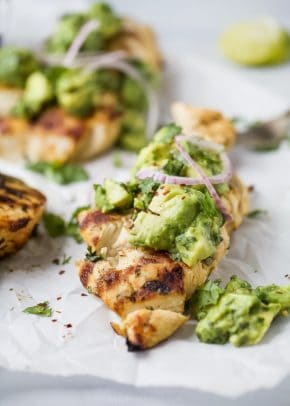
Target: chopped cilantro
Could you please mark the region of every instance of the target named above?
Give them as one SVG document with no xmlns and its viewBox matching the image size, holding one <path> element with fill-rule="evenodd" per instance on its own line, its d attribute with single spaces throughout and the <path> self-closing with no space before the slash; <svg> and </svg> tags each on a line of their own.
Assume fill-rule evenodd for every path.
<svg viewBox="0 0 290 406">
<path fill-rule="evenodd" d="M 156 182 L 150 178 L 148 178 L 141 181 L 140 182 L 138 186 L 139 188 L 140 194 L 134 203 L 135 208 L 140 208 L 138 207 L 138 203 L 142 202 L 142 208 L 143 210 L 147 208 L 151 201 L 153 197 L 155 192 L 158 188 L 160 184 L 160 183 Z M 135 205 L 137 202 L 137 206 Z"/>
<path fill-rule="evenodd" d="M 267 211 L 262 209 L 256 209 L 252 211 L 247 214 L 247 217 L 250 218 L 256 218 L 261 216 L 262 215 L 268 214 L 267 213 Z"/>
<path fill-rule="evenodd" d="M 35 306 L 25 308 L 23 311 L 25 313 L 43 316 L 47 317 L 51 317 L 52 313 L 52 309 L 49 306 L 49 302 L 47 301 L 40 303 Z"/>
<path fill-rule="evenodd" d="M 72 257 L 70 256 L 66 256 L 68 255 L 64 254 L 61 263 L 60 261 L 60 265 L 65 265 L 69 263 Z"/>
<path fill-rule="evenodd" d="M 185 167 L 184 163 L 180 160 L 173 156 L 175 155 L 171 154 L 170 154 L 168 159 L 165 165 L 164 164 L 163 170 L 166 174 L 171 175 L 180 176 L 184 175 L 182 173 Z"/>
<path fill-rule="evenodd" d="M 203 286 L 196 290 L 195 294 L 193 296 L 189 301 L 189 307 L 197 321 L 200 320 L 206 316 L 208 311 L 210 307 L 218 303 L 219 299 L 224 294 L 224 289 L 220 285 L 221 281 L 219 280 L 211 281 L 213 280 L 208 280 Z"/>
<path fill-rule="evenodd" d="M 42 161 L 34 163 L 30 163 L 26 165 L 26 168 L 30 170 L 41 174 L 51 180 L 59 184 L 64 185 L 76 182 L 87 180 L 89 177 L 85 169 L 80 166 L 71 164 L 61 164 L 56 162 L 50 163 L 52 162 L 45 162 Z"/>
<path fill-rule="evenodd" d="M 82 238 L 80 235 L 78 226 L 77 217 L 80 212 L 89 208 L 89 206 L 85 206 L 76 209 L 73 213 L 70 220 L 66 223 L 64 219 L 58 215 L 52 213 L 46 212 L 43 217 L 44 225 L 50 237 L 68 236 L 74 238 L 76 242 L 80 243 L 82 242 Z"/>
<path fill-rule="evenodd" d="M 86 260 L 93 262 L 96 262 L 104 258 L 103 257 L 103 256 L 96 253 L 96 251 L 93 251 L 91 247 L 88 246 L 87 249 L 87 251 L 85 256 Z"/>
</svg>

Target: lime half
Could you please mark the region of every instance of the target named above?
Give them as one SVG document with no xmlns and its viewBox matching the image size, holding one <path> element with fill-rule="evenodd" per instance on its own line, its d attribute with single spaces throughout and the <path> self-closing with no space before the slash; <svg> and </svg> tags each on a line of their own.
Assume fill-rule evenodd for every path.
<svg viewBox="0 0 290 406">
<path fill-rule="evenodd" d="M 282 62 L 288 58 L 290 46 L 289 34 L 271 17 L 267 17 L 247 22 L 243 22 L 232 25 L 222 35 L 220 43 L 223 53 L 230 59 L 238 63 L 246 65 L 262 65 L 273 64 Z"/>
</svg>

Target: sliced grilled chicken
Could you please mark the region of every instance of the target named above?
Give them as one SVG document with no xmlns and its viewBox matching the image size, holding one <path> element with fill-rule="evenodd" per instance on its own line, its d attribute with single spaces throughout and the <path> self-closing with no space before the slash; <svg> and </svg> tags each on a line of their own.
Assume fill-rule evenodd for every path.
<svg viewBox="0 0 290 406">
<path fill-rule="evenodd" d="M 172 327 L 186 321 L 185 316 L 179 317 L 184 310 L 185 301 L 192 295 L 195 290 L 205 282 L 210 272 L 214 270 L 228 249 L 230 232 L 240 224 L 244 215 L 248 210 L 247 190 L 238 178 L 234 178 L 231 183 L 230 190 L 223 200 L 233 218 L 233 222 L 223 227 L 222 232 L 223 240 L 217 248 L 214 256 L 210 259 L 198 262 L 194 267 L 189 267 L 182 262 L 174 261 L 167 253 L 131 246 L 128 240 L 131 223 L 130 217 L 116 214 L 104 214 L 97 210 L 83 211 L 79 217 L 80 232 L 85 241 L 92 249 L 102 253 L 105 259 L 95 263 L 87 260 L 79 262 L 79 273 L 82 284 L 92 293 L 100 297 L 107 306 L 118 314 L 123 320 L 120 327 L 114 324 L 114 329 L 126 337 L 130 348 L 146 349 L 165 339 L 176 330 Z M 151 342 L 148 338 L 148 320 L 160 320 L 160 328 L 153 334 Z M 165 313 L 170 312 L 167 329 L 166 319 L 169 313 Z M 158 309 L 166 312 L 154 314 Z M 152 313 L 144 313 L 144 308 Z M 131 338 L 139 336 L 138 340 Z M 172 321 L 176 319 L 176 325 Z"/>
<path fill-rule="evenodd" d="M 231 122 L 224 117 L 220 112 L 214 110 L 202 108 L 196 108 L 184 103 L 178 102 L 174 102 L 171 108 L 171 113 L 176 124 L 181 126 L 184 133 L 188 135 L 193 134 L 198 134 L 202 137 L 210 141 L 212 141 L 222 145 L 227 149 L 231 147 L 235 143 L 236 135 L 234 127 Z"/>
<path fill-rule="evenodd" d="M 21 181 L 15 178 L 1 174 L 0 175 L 0 258 L 12 254 L 21 248 L 26 243 L 35 227 L 40 220 L 44 210 L 46 199 L 39 191 L 31 188 Z"/>
<path fill-rule="evenodd" d="M 0 116 L 5 116 L 9 114 L 11 109 L 15 106 L 22 94 L 22 90 L 20 89 L 9 87 L 2 85 L 0 85 Z"/>
<path fill-rule="evenodd" d="M 158 72 L 161 68 L 162 64 L 162 56 L 159 50 L 155 34 L 149 26 L 138 23 L 127 18 L 124 22 L 122 31 L 115 37 L 111 41 L 109 45 L 109 50 L 122 50 L 127 51 L 130 56 L 131 57 L 142 60 L 150 65 L 154 70 Z"/>
<path fill-rule="evenodd" d="M 129 314 L 127 318 L 123 321 L 121 325 L 112 322 L 111 325 L 116 333 L 123 336 L 127 339 L 128 351 L 137 351 L 152 347 L 170 336 L 189 319 L 180 313 L 173 312 L 166 310 L 156 310 L 140 309 L 142 310 L 135 311 Z"/>
<path fill-rule="evenodd" d="M 21 160 L 24 158 L 24 154 L 26 138 L 28 129 L 28 125 L 26 121 L 21 119 L 7 116 L 0 118 L 0 157 L 5 159 L 14 160 L 12 161 Z"/>
<path fill-rule="evenodd" d="M 31 162 L 44 161 L 56 161 L 61 162 L 85 160 L 97 155 L 112 146 L 116 140 L 119 132 L 121 115 L 113 108 L 108 107 L 99 110 L 88 119 L 80 119 L 69 115 L 59 108 L 53 108 L 45 112 L 30 129 L 26 137 L 25 154 Z"/>
</svg>

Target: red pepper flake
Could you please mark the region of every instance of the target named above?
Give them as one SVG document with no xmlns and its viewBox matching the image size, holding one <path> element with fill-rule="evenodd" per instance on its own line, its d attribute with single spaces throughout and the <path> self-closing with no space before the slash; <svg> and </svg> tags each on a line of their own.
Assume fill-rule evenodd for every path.
<svg viewBox="0 0 290 406">
<path fill-rule="evenodd" d="M 59 273 L 59 275 L 63 275 L 65 272 L 65 270 L 60 270 Z"/>
<path fill-rule="evenodd" d="M 81 293 L 81 296 L 89 296 L 85 293 Z"/>
<path fill-rule="evenodd" d="M 286 274 L 284 275 L 285 277 L 286 278 L 290 280 L 290 274 Z"/>
<path fill-rule="evenodd" d="M 54 322 L 57 322 L 57 319 L 53 319 L 50 321 Z"/>
<path fill-rule="evenodd" d="M 254 190 L 254 185 L 249 185 L 248 187 L 248 191 L 251 192 L 255 191 Z"/>
<path fill-rule="evenodd" d="M 13 291 L 13 288 L 10 288 L 9 291 Z"/>
<path fill-rule="evenodd" d="M 70 323 L 68 323 L 64 325 L 66 328 L 72 328 L 72 324 Z"/>
<path fill-rule="evenodd" d="M 56 300 L 61 300 L 63 298 L 60 296 L 56 298 L 58 299 Z"/>
</svg>

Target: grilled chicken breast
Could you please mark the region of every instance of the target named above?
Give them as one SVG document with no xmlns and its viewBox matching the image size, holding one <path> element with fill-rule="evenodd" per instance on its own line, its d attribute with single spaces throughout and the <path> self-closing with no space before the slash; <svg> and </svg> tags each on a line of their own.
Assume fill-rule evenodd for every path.
<svg viewBox="0 0 290 406">
<path fill-rule="evenodd" d="M 33 230 L 40 220 L 44 210 L 46 199 L 39 191 L 31 188 L 21 181 L 15 178 L 1 174 L 0 175 L 0 258 L 12 254 L 21 248 L 27 241 Z"/>
<path fill-rule="evenodd" d="M 12 161 L 20 160 L 24 158 L 25 145 L 28 128 L 28 124 L 25 120 L 8 116 L 0 118 L 0 157 L 5 159 L 14 160 Z"/>
<path fill-rule="evenodd" d="M 228 210 L 232 214 L 233 222 L 229 223 L 222 228 L 222 241 L 211 259 L 199 262 L 193 267 L 189 267 L 182 262 L 174 261 L 167 253 L 132 246 L 128 241 L 131 224 L 130 217 L 116 214 L 104 214 L 97 210 L 83 211 L 79 217 L 80 232 L 85 241 L 92 250 L 103 253 L 106 259 L 95 263 L 87 260 L 79 261 L 79 273 L 82 284 L 92 293 L 100 297 L 107 306 L 118 314 L 123 320 L 120 326 L 113 322 L 113 327 L 116 332 L 125 336 L 130 349 L 144 349 L 149 348 L 168 337 L 188 319 L 183 314 L 185 301 L 190 298 L 194 291 L 205 282 L 210 272 L 214 270 L 229 247 L 229 236 L 231 231 L 239 226 L 248 209 L 247 190 L 238 178 L 234 177 L 230 185 L 230 192 L 222 199 Z"/>
<path fill-rule="evenodd" d="M 222 241 L 218 246 L 213 256 L 197 263 L 192 267 L 188 267 L 185 263 L 173 260 L 166 252 L 156 251 L 145 248 L 132 246 L 129 242 L 129 233 L 132 226 L 131 215 L 105 214 L 97 210 L 91 210 L 80 213 L 79 220 L 80 231 L 83 238 L 91 249 L 102 254 L 105 259 L 94 262 L 87 259 L 79 262 L 79 273 L 82 284 L 92 293 L 101 298 L 108 307 L 119 315 L 122 320 L 120 324 L 112 323 L 114 330 L 125 337 L 130 350 L 147 349 L 166 339 L 178 329 L 188 319 L 183 313 L 186 300 L 190 298 L 196 289 L 204 283 L 226 253 L 229 246 L 230 233 L 240 225 L 244 216 L 248 211 L 248 191 L 238 177 L 234 176 L 229 185 L 229 190 L 222 198 L 225 207 L 232 217 L 232 221 L 225 223 L 221 230 Z M 208 110 L 195 109 L 181 103 L 176 103 L 173 107 L 174 117 L 185 133 L 190 134 L 198 128 L 200 135 L 229 147 L 234 142 L 235 136 L 234 130 L 230 123 L 219 113 Z"/>
<path fill-rule="evenodd" d="M 122 31 L 115 37 L 110 41 L 109 48 L 111 50 L 123 50 L 127 52 L 131 57 L 142 60 L 150 65 L 154 70 L 158 72 L 161 68 L 162 64 L 162 56 L 159 50 L 155 34 L 149 26 L 138 23 L 129 19 L 124 20 Z"/>
<path fill-rule="evenodd" d="M 87 119 L 80 119 L 69 115 L 59 108 L 52 108 L 43 113 L 36 122 L 30 125 L 24 120 L 11 117 L 0 118 L 0 156 L 6 159 L 13 160 L 17 160 L 25 158 L 32 162 L 42 161 L 61 162 L 87 160 L 103 152 L 114 144 L 118 136 L 121 123 L 121 114 L 112 107 L 105 107 L 99 109 Z"/>
<path fill-rule="evenodd" d="M 2 85 L 0 85 L 0 116 L 6 116 L 15 105 L 21 96 L 22 92 L 22 90 Z"/>
<path fill-rule="evenodd" d="M 181 102 L 175 102 L 171 108 L 171 113 L 176 124 L 181 126 L 184 133 L 189 135 L 192 134 L 196 134 L 210 141 L 213 141 L 224 146 L 228 150 L 235 142 L 236 136 L 234 127 L 231 122 L 224 117 L 220 112 L 214 110 L 202 108 L 197 108 Z"/>
</svg>

